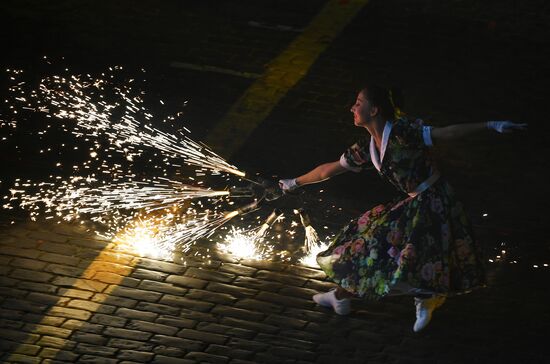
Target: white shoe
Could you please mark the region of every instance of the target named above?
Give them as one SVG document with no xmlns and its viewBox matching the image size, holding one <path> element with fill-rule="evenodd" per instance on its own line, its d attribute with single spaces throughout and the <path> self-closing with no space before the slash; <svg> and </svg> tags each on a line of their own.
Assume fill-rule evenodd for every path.
<svg viewBox="0 0 550 364">
<path fill-rule="evenodd" d="M 339 300 L 335 297 L 336 288 L 329 291 L 330 292 L 315 294 L 312 299 L 319 305 L 326 307 L 332 307 L 335 312 L 340 315 L 345 315 L 349 314 L 351 310 L 350 307 L 350 299 L 346 298 Z"/>
<path fill-rule="evenodd" d="M 425 328 L 429 323 L 432 317 L 432 314 L 434 310 L 442 305 L 445 301 L 446 297 L 442 295 L 434 295 L 433 297 L 425 299 L 417 298 L 414 299 L 414 303 L 416 307 L 416 321 L 413 327 L 413 332 L 418 332 Z"/>
</svg>

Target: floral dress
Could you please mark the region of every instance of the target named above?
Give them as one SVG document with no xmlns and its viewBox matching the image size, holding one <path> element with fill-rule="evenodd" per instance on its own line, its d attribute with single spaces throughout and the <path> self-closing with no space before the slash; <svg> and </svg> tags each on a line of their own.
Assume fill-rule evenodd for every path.
<svg viewBox="0 0 550 364">
<path fill-rule="evenodd" d="M 436 178 L 439 174 L 430 153 L 431 139 L 431 127 L 423 125 L 422 120 L 410 121 L 403 117 L 386 123 L 379 152 L 372 137 L 366 138 L 351 146 L 341 157 L 340 164 L 347 169 L 357 172 L 374 165 L 379 174 L 408 196 L 375 207 L 352 221 L 336 236 L 326 251 L 317 255 L 318 264 L 330 278 L 343 288 L 359 297 L 378 299 L 389 294 L 411 294 L 434 293 L 449 295 L 464 293 L 485 285 L 485 270 L 479 247 L 474 238 L 471 225 L 460 202 L 455 197 L 454 190 L 443 177 Z"/>
</svg>

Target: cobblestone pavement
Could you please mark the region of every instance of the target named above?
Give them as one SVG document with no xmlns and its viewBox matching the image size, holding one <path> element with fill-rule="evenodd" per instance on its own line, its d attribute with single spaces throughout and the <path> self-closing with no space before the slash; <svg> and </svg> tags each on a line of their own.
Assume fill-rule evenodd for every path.
<svg viewBox="0 0 550 364">
<path fill-rule="evenodd" d="M 498 254 L 498 242 L 511 241 L 510 258 L 490 265 L 490 287 L 448 300 L 424 332 L 413 334 L 414 308 L 411 298 L 389 298 L 376 303 L 355 300 L 351 316 L 341 317 L 312 303 L 310 295 L 334 287 L 319 270 L 279 262 L 241 261 L 217 253 L 210 262 L 179 255 L 172 261 L 154 260 L 119 251 L 113 243 L 99 239 L 80 225 L 27 223 L 2 213 L 0 231 L 0 361 L 38 363 L 72 362 L 87 363 L 250 363 L 548 363 L 550 351 L 545 341 L 550 331 L 550 294 L 548 289 L 550 246 L 545 230 L 549 200 L 543 175 L 548 166 L 546 91 L 549 72 L 550 11 L 547 2 L 535 0 L 511 1 L 370 0 L 326 48 L 305 72 L 299 62 L 286 64 L 289 73 L 304 72 L 232 156 L 230 160 L 244 170 L 285 177 L 297 175 L 322 162 L 335 159 L 358 137 L 348 110 L 357 90 L 367 81 L 402 87 L 406 100 L 406 111 L 435 125 L 494 119 L 509 119 L 528 122 L 531 130 L 523 136 L 476 136 L 456 144 L 436 146 L 437 159 L 468 210 L 489 256 Z M 175 109 L 188 100 L 184 113 L 196 138 L 204 140 L 253 84 L 304 30 L 325 3 L 321 0 L 209 1 L 192 2 L 169 0 L 155 3 L 125 0 L 109 2 L 59 0 L 54 2 L 7 0 L 0 4 L 2 53 L 1 66 L 22 68 L 39 78 L 39 58 L 64 58 L 77 72 L 94 72 L 119 63 L 129 70 L 147 68 L 148 92 Z M 334 230 L 351 217 L 396 195 L 390 186 L 383 185 L 375 173 L 347 174 L 323 184 L 323 195 L 316 186 L 308 189 L 310 204 L 319 201 L 344 207 L 342 215 L 329 218 L 312 210 L 312 220 Z M 0 146 L 0 189 L 3 196 L 14 177 L 34 178 L 51 174 L 50 161 L 33 152 L 35 144 L 7 139 Z M 251 110 L 270 101 L 261 96 L 246 105 Z M 331 0 L 342 7 L 354 0 Z M 270 84 L 276 94 L 281 84 Z M 16 142 L 26 147 L 15 151 Z M 228 130 L 229 137 L 242 137 Z"/>
<path fill-rule="evenodd" d="M 223 255 L 215 255 L 209 263 L 182 256 L 171 262 L 142 258 L 120 251 L 111 243 L 96 239 L 79 226 L 32 224 L 21 224 L 4 231 L 0 238 L 1 286 L 0 316 L 1 358 L 4 362 L 49 363 L 69 361 L 83 363 L 130 363 L 134 362 L 179 363 L 207 362 L 216 363 L 482 363 L 545 363 L 550 351 L 541 341 L 550 329 L 548 308 L 550 293 L 540 289 L 545 273 L 498 266 L 492 272 L 491 287 L 451 300 L 434 314 L 434 320 L 423 333 L 413 334 L 414 308 L 411 298 L 394 298 L 374 303 L 355 301 L 353 313 L 345 318 L 314 305 L 310 295 L 333 287 L 321 271 L 300 266 L 262 261 L 239 261 Z"/>
</svg>

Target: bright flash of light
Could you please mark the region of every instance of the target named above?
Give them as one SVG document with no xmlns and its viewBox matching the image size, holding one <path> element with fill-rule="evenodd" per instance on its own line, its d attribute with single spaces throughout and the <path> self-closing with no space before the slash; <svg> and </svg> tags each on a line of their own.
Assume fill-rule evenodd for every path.
<svg viewBox="0 0 550 364">
<path fill-rule="evenodd" d="M 129 251 L 140 256 L 158 259 L 171 260 L 173 257 L 174 247 L 164 242 L 162 238 L 162 234 L 159 230 L 160 222 L 153 219 L 136 219 L 121 231 L 113 238 L 113 242 L 117 245 L 117 249 Z"/>
<path fill-rule="evenodd" d="M 320 241 L 317 233 L 311 225 L 307 225 L 304 227 L 305 231 L 305 239 L 303 251 L 307 254 L 302 258 L 300 259 L 300 263 L 307 266 L 314 267 L 318 267 L 318 264 L 316 260 L 317 255 L 321 252 L 325 251 L 328 247 L 328 245 Z"/>
<path fill-rule="evenodd" d="M 232 255 L 240 259 L 254 259 L 259 260 L 266 259 L 273 253 L 273 247 L 266 242 L 263 238 L 258 238 L 261 229 L 243 230 L 232 227 L 230 233 L 225 237 L 224 241 L 217 244 L 217 248 L 221 251 Z"/>
</svg>

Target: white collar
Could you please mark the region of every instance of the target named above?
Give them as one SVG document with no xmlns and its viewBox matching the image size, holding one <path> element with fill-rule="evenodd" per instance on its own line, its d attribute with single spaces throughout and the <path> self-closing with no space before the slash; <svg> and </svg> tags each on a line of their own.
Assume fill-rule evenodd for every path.
<svg viewBox="0 0 550 364">
<path fill-rule="evenodd" d="M 381 170 L 381 166 L 385 153 L 388 141 L 392 126 L 392 123 L 389 121 L 387 121 L 384 128 L 382 137 L 381 148 L 380 159 L 376 147 L 374 139 L 371 135 L 370 147 L 370 151 L 371 159 L 376 169 L 379 171 Z"/>
</svg>

